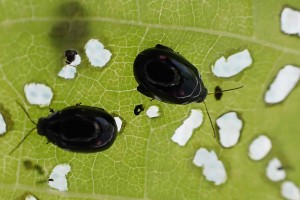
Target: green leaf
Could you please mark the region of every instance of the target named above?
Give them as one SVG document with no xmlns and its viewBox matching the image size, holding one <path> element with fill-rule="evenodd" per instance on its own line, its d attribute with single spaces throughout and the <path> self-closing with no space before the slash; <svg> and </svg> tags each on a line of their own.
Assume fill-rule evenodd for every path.
<svg viewBox="0 0 300 200">
<path fill-rule="evenodd" d="M 279 157 L 286 168 L 288 179 L 300 184 L 300 155 L 298 151 L 300 143 L 299 108 L 300 87 L 297 86 L 284 102 L 273 106 L 266 105 L 263 100 L 263 95 L 281 67 L 287 64 L 300 65 L 300 38 L 296 36 L 287 36 L 280 32 L 280 13 L 284 6 L 290 6 L 300 10 L 298 0 L 268 2 L 255 0 L 207 1 L 164 0 L 135 1 L 115 0 L 87 1 L 80 3 L 55 0 L 51 1 L 1 1 L 0 6 L 0 49 L 0 111 L 4 114 L 9 130 L 0 140 L 1 157 L 0 172 L 0 191 L 2 199 L 15 199 L 28 192 L 41 199 L 230 199 L 280 199 L 280 183 L 273 183 L 265 177 L 265 168 L 271 157 Z M 219 85 L 225 89 L 244 85 L 243 89 L 224 94 L 222 101 L 215 101 L 212 96 L 207 97 L 206 102 L 213 121 L 227 111 L 235 111 L 239 113 L 244 123 L 241 139 L 237 145 L 230 149 L 223 149 L 215 139 L 207 116 L 205 115 L 203 125 L 198 129 L 185 147 L 181 147 L 171 141 L 171 137 L 176 129 L 189 114 L 192 108 L 204 109 L 203 104 L 173 105 L 151 100 L 136 91 L 137 84 L 132 74 L 132 64 L 138 52 L 158 43 L 169 46 L 183 55 L 197 67 L 208 90 L 213 91 L 215 86 Z M 48 84 L 55 92 L 51 108 L 58 110 L 80 102 L 87 105 L 101 107 L 114 114 L 121 116 L 125 121 L 124 131 L 118 136 L 114 145 L 106 151 L 92 154 L 82 154 L 69 152 L 47 143 L 47 139 L 33 132 L 13 155 L 9 156 L 10 152 L 33 126 L 16 102 L 23 104 L 34 120 L 49 114 L 48 109 L 29 105 L 25 98 L 23 90 L 24 85 L 30 82 L 38 82 Z M 228 174 L 228 182 L 218 187 L 204 179 L 202 169 L 193 165 L 192 160 L 195 153 L 201 146 L 215 151 L 224 163 Z M 246 48 L 249 49 L 254 61 L 252 66 L 238 75 L 228 79 L 217 78 L 212 73 L 210 67 L 220 56 L 228 56 Z M 84 53 L 84 43 L 91 38 L 99 39 L 114 55 L 111 60 L 104 69 L 91 67 Z M 66 48 L 76 48 L 84 59 L 74 80 L 63 80 L 56 75 L 63 65 L 63 53 Z M 70 163 L 71 171 L 68 175 L 69 192 L 52 191 L 45 182 L 54 167 L 60 163 Z M 249 144 L 258 134 L 266 134 L 271 138 L 273 145 L 271 153 L 264 159 L 258 162 L 251 161 L 247 154 Z M 158 105 L 163 113 L 160 118 L 148 119 L 144 113 L 138 116 L 133 115 L 134 106 L 141 103 L 145 106 Z M 26 169 L 23 163 L 25 159 L 41 166 L 46 174 L 40 175 L 35 169 Z"/>
</svg>

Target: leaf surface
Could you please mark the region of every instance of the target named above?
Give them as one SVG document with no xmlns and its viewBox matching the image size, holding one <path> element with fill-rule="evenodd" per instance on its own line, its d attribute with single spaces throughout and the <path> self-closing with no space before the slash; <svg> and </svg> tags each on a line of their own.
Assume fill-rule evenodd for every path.
<svg viewBox="0 0 300 200">
<path fill-rule="evenodd" d="M 300 9 L 297 0 L 265 2 L 256 0 L 206 1 L 152 0 L 146 1 L 138 0 L 134 1 L 110 0 L 75 2 L 27 0 L 23 1 L 1 1 L 0 6 L 0 49 L 0 111 L 4 114 L 9 130 L 0 140 L 0 191 L 2 199 L 15 199 L 28 191 L 41 199 L 203 199 L 280 199 L 280 184 L 270 182 L 265 175 L 265 168 L 269 160 L 276 155 L 287 167 L 288 179 L 299 182 L 300 172 L 300 154 L 296 151 L 300 145 L 299 106 L 300 89 L 299 84 L 283 103 L 272 106 L 265 105 L 263 98 L 265 92 L 280 68 L 288 64 L 300 65 L 300 37 L 288 36 L 280 32 L 279 14 L 285 5 Z M 237 145 L 230 149 L 224 149 L 214 138 L 208 118 L 205 114 L 203 125 L 195 131 L 193 136 L 185 147 L 181 147 L 171 141 L 171 136 L 189 114 L 192 108 L 204 110 L 204 104 L 173 105 L 151 100 L 136 91 L 137 84 L 133 76 L 132 65 L 137 54 L 144 49 L 152 47 L 158 43 L 163 44 L 179 52 L 198 68 L 206 87 L 212 92 L 218 84 L 224 89 L 245 85 L 243 89 L 224 94 L 221 101 L 217 101 L 211 96 L 207 97 L 206 102 L 212 119 L 216 119 L 225 112 L 237 111 L 244 123 L 241 139 Z M 83 154 L 69 152 L 47 143 L 46 139 L 33 132 L 13 155 L 7 155 L 33 126 L 16 102 L 17 101 L 24 105 L 34 120 L 49 114 L 49 109 L 28 105 L 23 90 L 24 84 L 31 82 L 38 82 L 48 84 L 55 93 L 51 108 L 57 110 L 78 103 L 105 108 L 108 112 L 121 116 L 125 121 L 125 128 L 111 148 L 101 153 Z M 215 151 L 224 163 L 228 176 L 227 182 L 219 187 L 205 180 L 200 169 L 193 165 L 192 161 L 195 153 L 201 146 Z M 228 79 L 216 78 L 211 71 L 211 66 L 221 55 L 226 57 L 247 48 L 254 59 L 252 66 L 238 75 Z M 107 66 L 101 69 L 91 67 L 84 53 L 84 44 L 91 38 L 99 39 L 113 55 Z M 63 65 L 63 51 L 69 48 L 76 48 L 84 60 L 77 70 L 77 77 L 72 80 L 63 80 L 56 75 Z M 69 192 L 52 191 L 45 182 L 55 165 L 68 162 L 71 166 L 71 171 L 68 176 Z M 272 139 L 273 149 L 266 158 L 258 162 L 251 161 L 247 154 L 249 144 L 258 134 L 266 134 Z M 146 108 L 152 105 L 158 105 L 163 113 L 160 118 L 148 119 L 144 112 L 136 117 L 133 112 L 134 107 L 142 103 Z M 46 173 L 42 176 L 35 170 L 27 170 L 22 163 L 25 159 L 41 166 Z"/>
</svg>

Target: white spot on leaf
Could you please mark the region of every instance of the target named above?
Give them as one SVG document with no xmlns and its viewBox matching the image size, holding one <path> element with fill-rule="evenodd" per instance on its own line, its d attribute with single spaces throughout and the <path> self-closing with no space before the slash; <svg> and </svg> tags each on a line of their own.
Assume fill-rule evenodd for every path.
<svg viewBox="0 0 300 200">
<path fill-rule="evenodd" d="M 282 32 L 286 33 L 287 34 L 298 34 L 300 37 L 300 12 L 296 10 L 294 10 L 290 8 L 284 8 L 281 14 L 281 28 Z"/>
<path fill-rule="evenodd" d="M 219 118 L 216 121 L 216 122 L 220 129 L 219 130 L 220 142 L 223 147 L 231 147 L 237 144 L 238 141 L 240 137 L 240 133 L 242 126 L 242 122 L 238 117 L 236 113 L 237 112 L 230 112 L 223 115 Z"/>
<path fill-rule="evenodd" d="M 293 182 L 289 181 L 284 181 L 281 186 L 281 193 L 283 197 L 289 200 L 300 200 L 300 190 Z"/>
<path fill-rule="evenodd" d="M 171 139 L 172 139 L 173 142 L 177 143 L 181 146 L 187 145 L 186 144 L 191 137 L 194 130 L 194 129 L 199 128 L 203 121 L 203 115 L 201 110 L 192 109 L 191 112 L 190 116 L 187 118 L 179 128 L 177 128 L 174 134 Z"/>
<path fill-rule="evenodd" d="M 0 135 L 4 134 L 6 131 L 6 124 L 3 117 L 1 113 L 0 114 Z"/>
<path fill-rule="evenodd" d="M 43 84 L 35 83 L 30 83 L 25 85 L 24 90 L 26 97 L 29 103 L 33 105 L 46 106 L 50 105 L 53 95 L 51 88 Z"/>
<path fill-rule="evenodd" d="M 265 95 L 265 102 L 271 104 L 278 103 L 284 100 L 296 85 L 298 82 L 300 78 L 300 68 L 292 65 L 287 65 L 279 71 L 275 79 L 268 90 Z"/>
<path fill-rule="evenodd" d="M 96 39 L 91 39 L 86 43 L 85 47 L 85 51 L 91 65 L 95 67 L 102 67 L 106 65 L 106 64 L 110 59 L 112 55 L 110 51 L 106 49 L 104 49 L 104 45 Z"/>
<path fill-rule="evenodd" d="M 117 130 L 119 133 L 122 127 L 122 123 L 123 125 L 122 119 L 119 117 L 114 117 L 114 119 L 116 123 L 117 127 Z"/>
<path fill-rule="evenodd" d="M 69 164 L 59 164 L 53 169 L 51 174 L 50 175 L 48 183 L 50 187 L 56 189 L 60 191 L 66 191 L 68 190 L 68 186 L 66 176 L 70 171 L 71 169 Z"/>
<path fill-rule="evenodd" d="M 284 169 L 282 169 L 282 165 L 279 159 L 275 158 L 271 159 L 273 160 L 270 160 L 266 169 L 266 174 L 269 179 L 275 182 L 277 181 L 281 181 L 281 180 L 285 179 L 286 175 L 286 173 Z"/>
<path fill-rule="evenodd" d="M 212 71 L 216 77 L 229 77 L 233 76 L 237 74 L 243 70 L 248 67 L 252 64 L 252 59 L 250 54 L 248 50 L 246 49 L 242 51 L 232 55 L 227 58 L 229 59 L 227 59 L 224 57 L 222 57 L 216 61 L 214 66 L 212 66 Z"/>
<path fill-rule="evenodd" d="M 194 157 L 193 162 L 196 166 L 205 168 L 203 170 L 203 174 L 208 181 L 211 181 L 215 183 L 215 185 L 219 185 L 226 182 L 227 178 L 227 176 L 225 168 L 222 162 L 223 161 L 218 160 L 217 156 L 213 150 L 209 152 L 208 150 L 204 148 L 200 148 L 196 153 Z"/>
<path fill-rule="evenodd" d="M 73 79 L 75 76 L 76 72 L 76 68 L 71 65 L 67 65 L 65 66 L 64 66 L 58 74 L 58 76 L 59 76 L 66 79 Z"/>
<path fill-rule="evenodd" d="M 147 109 L 146 114 L 149 118 L 155 118 L 159 116 L 160 116 L 159 111 L 159 107 L 157 106 L 151 106 Z"/>
<path fill-rule="evenodd" d="M 81 58 L 79 54 L 76 54 L 75 57 L 74 61 L 70 63 L 70 65 L 75 67 L 79 65 L 81 62 Z"/>
<path fill-rule="evenodd" d="M 260 135 L 260 136 L 254 139 L 252 143 L 251 143 L 249 147 L 249 151 L 248 153 L 249 157 L 253 160 L 260 160 L 264 158 L 270 151 L 272 147 L 272 145 L 271 141 L 268 137 L 264 135 Z"/>
<path fill-rule="evenodd" d="M 36 200 L 36 199 L 33 195 L 29 195 L 25 197 L 25 200 Z"/>
</svg>

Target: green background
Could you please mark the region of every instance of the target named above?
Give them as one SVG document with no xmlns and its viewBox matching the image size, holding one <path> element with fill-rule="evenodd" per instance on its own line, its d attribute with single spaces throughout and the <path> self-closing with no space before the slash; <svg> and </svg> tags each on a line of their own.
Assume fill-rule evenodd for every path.
<svg viewBox="0 0 300 200">
<path fill-rule="evenodd" d="M 280 68 L 288 64 L 300 65 L 300 38 L 296 36 L 287 36 L 280 32 L 280 13 L 284 6 L 289 6 L 300 10 L 299 0 L 282 1 L 236 0 L 227 1 L 208 0 L 148 0 L 114 0 L 84 1 L 80 4 L 75 2 L 56 0 L 50 1 L 23 0 L 19 1 L 0 1 L 0 50 L 0 110 L 7 122 L 9 131 L 0 138 L 0 199 L 16 199 L 26 192 L 32 193 L 41 199 L 217 199 L 280 199 L 280 183 L 273 183 L 265 177 L 265 168 L 271 157 L 278 157 L 286 168 L 288 179 L 300 184 L 300 152 L 299 103 L 300 89 L 298 85 L 284 102 L 273 106 L 266 105 L 263 100 L 264 94 Z M 230 149 L 225 149 L 214 139 L 208 117 L 204 115 L 204 122 L 184 148 L 171 141 L 171 137 L 176 129 L 189 114 L 192 108 L 204 109 L 204 104 L 171 105 L 149 99 L 136 91 L 136 84 L 132 71 L 132 64 L 137 54 L 142 50 L 153 46 L 158 43 L 169 46 L 183 55 L 197 67 L 208 90 L 213 91 L 218 84 L 224 89 L 244 85 L 243 89 L 224 94 L 222 101 L 217 101 L 211 96 L 207 97 L 206 102 L 213 120 L 229 110 L 238 112 L 244 123 L 242 135 L 238 144 Z M 46 83 L 54 90 L 54 97 L 51 107 L 57 110 L 78 103 L 105 108 L 108 112 L 121 116 L 125 121 L 124 131 L 118 136 L 114 145 L 106 151 L 92 154 L 79 154 L 65 151 L 51 144 L 46 144 L 47 139 L 34 132 L 12 156 L 7 155 L 33 126 L 17 104 L 16 100 L 24 105 L 34 120 L 49 114 L 49 109 L 29 105 L 25 98 L 23 90 L 24 85 L 30 82 Z M 193 165 L 192 160 L 195 153 L 201 146 L 215 151 L 224 163 L 228 176 L 227 182 L 218 187 L 204 179 L 202 169 Z M 210 67 L 220 56 L 228 56 L 247 48 L 253 57 L 253 65 L 238 75 L 228 79 L 216 78 L 212 73 Z M 82 48 L 89 38 L 97 38 L 113 53 L 112 58 L 105 68 L 93 68 L 89 64 Z M 84 60 L 77 69 L 78 73 L 74 80 L 63 80 L 56 75 L 63 65 L 63 51 L 68 48 L 76 48 Z M 70 163 L 71 171 L 68 175 L 69 192 L 61 192 L 50 189 L 48 185 L 40 182 L 47 179 L 53 167 L 61 163 Z M 273 148 L 266 158 L 258 162 L 251 161 L 247 156 L 248 146 L 258 134 L 266 134 L 272 139 Z M 157 104 L 163 113 L 159 119 L 148 119 L 144 113 L 138 116 L 133 115 L 134 106 L 142 103 L 146 107 Z M 27 170 L 23 164 L 23 160 L 30 160 L 43 168 L 45 174 L 41 175 L 35 170 Z"/>
</svg>

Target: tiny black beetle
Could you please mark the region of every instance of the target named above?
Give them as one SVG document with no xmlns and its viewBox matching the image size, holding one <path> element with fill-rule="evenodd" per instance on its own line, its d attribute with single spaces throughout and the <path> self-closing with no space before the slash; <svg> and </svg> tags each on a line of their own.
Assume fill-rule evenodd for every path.
<svg viewBox="0 0 300 200">
<path fill-rule="evenodd" d="M 66 61 L 64 61 L 68 64 L 70 64 L 75 60 L 75 56 L 78 54 L 76 50 L 66 50 L 64 54 L 65 56 Z"/>
<path fill-rule="evenodd" d="M 143 110 L 144 112 L 144 108 L 142 104 L 138 104 L 140 105 L 136 105 L 134 109 L 134 113 L 135 115 L 139 115 Z"/>
<path fill-rule="evenodd" d="M 37 126 L 29 132 L 10 154 L 14 152 L 17 148 L 36 127 L 38 134 L 46 137 L 51 142 L 61 148 L 75 152 L 93 152 L 102 151 L 109 148 L 114 143 L 117 133 L 117 126 L 113 117 L 103 109 L 89 106 L 79 105 L 67 107 L 59 111 L 53 113 L 46 117 L 39 118 L 37 125 L 30 117 L 24 108 L 20 105 L 21 107 L 29 118 Z"/>
<path fill-rule="evenodd" d="M 147 49 L 139 53 L 136 58 L 133 65 L 135 78 L 138 84 L 137 90 L 141 93 L 147 96 L 164 102 L 178 104 L 187 104 L 193 102 L 203 102 L 207 95 L 207 91 L 195 66 L 178 53 L 174 52 L 171 48 L 158 44 L 153 48 Z"/>
<path fill-rule="evenodd" d="M 216 100 L 220 100 L 223 94 L 223 92 L 221 88 L 219 87 L 221 86 L 216 86 L 215 88 L 214 95 Z"/>
</svg>

